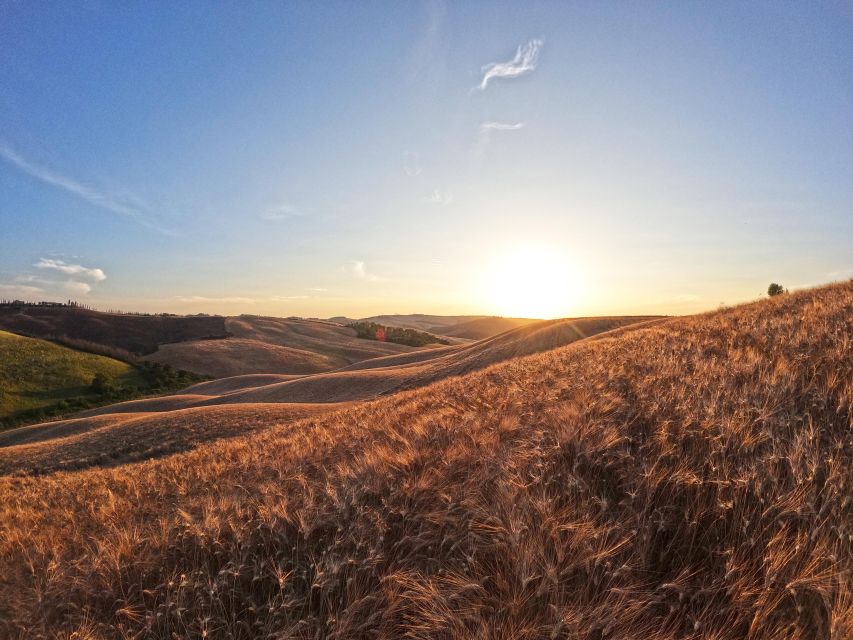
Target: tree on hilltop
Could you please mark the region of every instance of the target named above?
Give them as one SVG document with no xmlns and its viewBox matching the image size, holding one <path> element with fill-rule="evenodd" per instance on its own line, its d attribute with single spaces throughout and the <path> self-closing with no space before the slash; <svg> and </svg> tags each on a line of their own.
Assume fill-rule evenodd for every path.
<svg viewBox="0 0 853 640">
<path fill-rule="evenodd" d="M 787 289 L 786 289 L 781 285 L 774 282 L 769 285 L 767 292 L 769 297 L 774 297 L 782 294 L 787 293 Z"/>
</svg>

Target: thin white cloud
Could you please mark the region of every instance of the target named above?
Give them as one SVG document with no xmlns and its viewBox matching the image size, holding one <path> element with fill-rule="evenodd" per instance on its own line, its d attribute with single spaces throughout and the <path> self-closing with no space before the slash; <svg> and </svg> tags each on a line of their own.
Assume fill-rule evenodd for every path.
<svg viewBox="0 0 853 640">
<path fill-rule="evenodd" d="M 14 283 L 0 283 L 0 295 L 4 296 L 21 297 L 41 296 L 46 292 L 43 288 L 30 285 L 25 285 Z"/>
<path fill-rule="evenodd" d="M 368 270 L 364 261 L 353 261 L 344 267 L 345 271 L 357 278 L 369 281 L 378 281 L 379 277 L 372 273 Z"/>
<path fill-rule="evenodd" d="M 306 288 L 307 291 L 318 292 L 325 292 L 329 290 L 327 288 L 317 287 L 310 287 Z"/>
<path fill-rule="evenodd" d="M 490 63 L 482 67 L 483 76 L 479 85 L 474 88 L 482 91 L 486 89 L 490 81 L 496 78 L 514 78 L 529 73 L 536 68 L 540 51 L 543 45 L 543 41 L 539 39 L 533 39 L 525 44 L 519 45 L 513 59 L 507 62 Z"/>
<path fill-rule="evenodd" d="M 91 268 L 76 264 L 68 263 L 62 260 L 44 258 L 40 258 L 34 266 L 38 268 L 56 270 L 67 275 L 76 275 L 91 279 L 96 282 L 101 282 L 107 278 L 103 270 L 99 268 Z"/>
<path fill-rule="evenodd" d="M 138 199 L 129 194 L 119 194 L 107 193 L 63 175 L 55 171 L 32 162 L 22 156 L 4 142 L 0 141 L 0 158 L 12 165 L 31 177 L 44 183 L 62 190 L 86 201 L 100 208 L 122 216 L 130 218 L 142 225 L 162 233 L 172 234 L 158 226 L 148 219 L 148 213 Z"/>
<path fill-rule="evenodd" d="M 45 280 L 36 275 L 32 274 L 20 274 L 15 277 L 15 283 L 36 283 L 40 284 L 45 283 L 50 283 L 50 281 Z"/>
<path fill-rule="evenodd" d="M 526 126 L 526 122 L 509 123 L 505 123 L 494 121 L 488 121 L 480 124 L 480 131 L 484 134 L 488 134 L 493 131 L 513 131 L 522 129 Z"/>
<path fill-rule="evenodd" d="M 848 278 L 853 277 L 853 267 L 848 268 L 830 272 L 825 275 L 831 278 Z"/>
<path fill-rule="evenodd" d="M 441 191 L 435 188 L 430 195 L 426 199 L 427 203 L 439 205 L 450 205 L 454 200 L 454 196 L 452 192 L 448 191 Z"/>
<path fill-rule="evenodd" d="M 271 221 L 279 221 L 300 218 L 306 216 L 305 212 L 289 205 L 279 205 L 281 206 L 271 208 L 264 212 L 261 217 L 266 220 Z"/>
<path fill-rule="evenodd" d="M 253 298 L 247 297 L 212 297 L 196 295 L 191 295 L 189 296 L 174 296 L 172 299 L 179 302 L 188 303 L 226 303 L 249 304 L 253 304 L 257 301 Z"/>
<path fill-rule="evenodd" d="M 475 155 L 481 157 L 485 152 L 493 135 L 496 133 L 516 131 L 522 129 L 527 126 L 525 122 L 507 123 L 495 121 L 488 121 L 481 123 L 479 130 L 479 139 L 475 149 Z"/>
<path fill-rule="evenodd" d="M 79 295 L 87 295 L 91 292 L 92 288 L 88 283 L 70 280 L 65 282 L 63 286 L 66 291 L 72 294 Z"/>
<path fill-rule="evenodd" d="M 408 176 L 413 177 L 418 175 L 422 172 L 422 168 L 420 164 L 420 157 L 417 152 L 409 151 L 405 151 L 403 155 L 403 167 L 404 171 Z"/>
<path fill-rule="evenodd" d="M 245 304 L 250 305 L 268 302 L 285 302 L 299 300 L 310 299 L 309 295 L 278 295 L 254 297 L 238 296 L 214 296 L 192 295 L 180 295 L 171 297 L 171 300 L 184 303 L 233 304 Z"/>
</svg>

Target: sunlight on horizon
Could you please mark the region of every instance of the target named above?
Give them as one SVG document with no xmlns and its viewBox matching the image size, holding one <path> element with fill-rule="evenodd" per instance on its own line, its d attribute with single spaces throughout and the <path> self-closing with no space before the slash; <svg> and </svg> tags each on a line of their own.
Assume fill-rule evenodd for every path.
<svg viewBox="0 0 853 640">
<path fill-rule="evenodd" d="M 495 314 L 510 317 L 522 317 L 548 319 L 569 317 L 578 305 L 582 294 L 582 287 L 575 268 L 566 255 L 545 246 L 523 246 L 514 248 L 494 258 L 483 277 L 484 305 Z"/>
</svg>

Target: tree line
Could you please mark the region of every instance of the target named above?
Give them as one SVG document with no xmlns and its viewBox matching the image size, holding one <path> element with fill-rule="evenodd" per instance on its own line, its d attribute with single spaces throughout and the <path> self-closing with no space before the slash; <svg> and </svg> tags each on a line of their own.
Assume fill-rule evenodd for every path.
<svg viewBox="0 0 853 640">
<path fill-rule="evenodd" d="M 347 326 L 356 330 L 357 337 L 384 342 L 390 342 L 417 347 L 425 346 L 429 344 L 451 344 L 446 340 L 429 333 L 408 328 L 386 326 L 373 322 L 361 321 L 348 324 Z"/>
</svg>

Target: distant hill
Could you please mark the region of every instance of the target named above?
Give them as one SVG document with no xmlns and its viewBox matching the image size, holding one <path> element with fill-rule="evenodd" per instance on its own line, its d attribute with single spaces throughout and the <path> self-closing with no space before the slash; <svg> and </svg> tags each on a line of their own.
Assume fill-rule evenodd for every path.
<svg viewBox="0 0 853 640">
<path fill-rule="evenodd" d="M 110 349 L 118 356 L 152 354 L 160 345 L 191 340 L 221 338 L 226 337 L 225 318 L 218 316 L 193 316 L 143 315 L 100 312 L 81 308 L 28 306 L 21 308 L 0 306 L 0 329 L 33 337 L 56 340 L 91 351 L 99 348 L 110 356 Z"/>
<path fill-rule="evenodd" d="M 108 313 L 67 306 L 0 306 L 0 329 L 38 338 L 54 340 L 82 350 L 136 362 L 142 359 L 207 376 L 221 377 L 255 373 L 305 374 L 328 371 L 370 358 L 411 351 L 413 347 L 358 338 L 355 330 L 322 320 L 308 320 L 253 316 L 226 317 L 216 316 L 185 316 Z"/>
<path fill-rule="evenodd" d="M 483 318 L 487 316 L 471 315 L 448 316 L 424 314 L 388 314 L 386 315 L 379 315 L 356 319 L 350 319 L 343 317 L 332 318 L 329 320 L 346 324 L 359 321 L 366 322 L 372 322 L 383 325 L 427 331 L 433 329 L 440 333 L 439 327 L 449 327 L 460 323 Z"/>
<path fill-rule="evenodd" d="M 82 352 L 45 341 L 0 331 L 0 424 L 15 418 L 25 412 L 47 408 L 69 399 L 81 397 L 92 398 L 98 396 L 91 390 L 91 384 L 96 375 L 100 375 L 109 386 L 149 386 L 146 380 L 135 366 L 108 357 Z"/>
<path fill-rule="evenodd" d="M 483 317 L 448 325 L 437 325 L 427 330 L 432 333 L 438 333 L 444 336 L 477 340 L 484 339 L 514 329 L 540 321 L 526 318 L 488 317 Z"/>
<path fill-rule="evenodd" d="M 148 362 L 136 365 L 97 354 L 82 351 L 44 340 L 18 335 L 0 330 L 0 429 L 16 425 L 42 421 L 51 417 L 66 415 L 94 407 L 156 393 L 168 393 L 205 379 L 197 375 Z"/>
<path fill-rule="evenodd" d="M 416 350 L 360 361 L 334 371 L 301 376 L 239 376 L 193 386 L 174 396 L 122 403 L 91 411 L 90 416 L 111 412 L 148 412 L 209 405 L 255 403 L 300 403 L 349 402 L 369 399 L 406 389 L 418 388 L 444 378 L 463 375 L 508 360 L 541 352 L 616 330 L 628 331 L 658 320 L 643 317 L 606 317 L 541 321 L 478 342 Z"/>
<path fill-rule="evenodd" d="M 250 374 L 308 374 L 329 371 L 371 358 L 413 351 L 413 347 L 358 338 L 355 330 L 326 321 L 243 315 L 224 319 L 224 327 L 230 337 L 223 340 L 195 340 L 164 345 L 147 357 L 152 361 L 167 363 L 175 367 L 202 374 L 220 377 Z"/>
<path fill-rule="evenodd" d="M 424 314 L 393 314 L 373 316 L 356 320 L 340 316 L 328 320 L 345 325 L 357 322 L 373 322 L 381 325 L 415 329 L 443 337 L 460 338 L 470 340 L 477 340 L 493 336 L 508 330 L 540 321 L 536 319 L 524 318 L 508 318 L 497 316 L 467 315 L 447 316 Z"/>
</svg>

